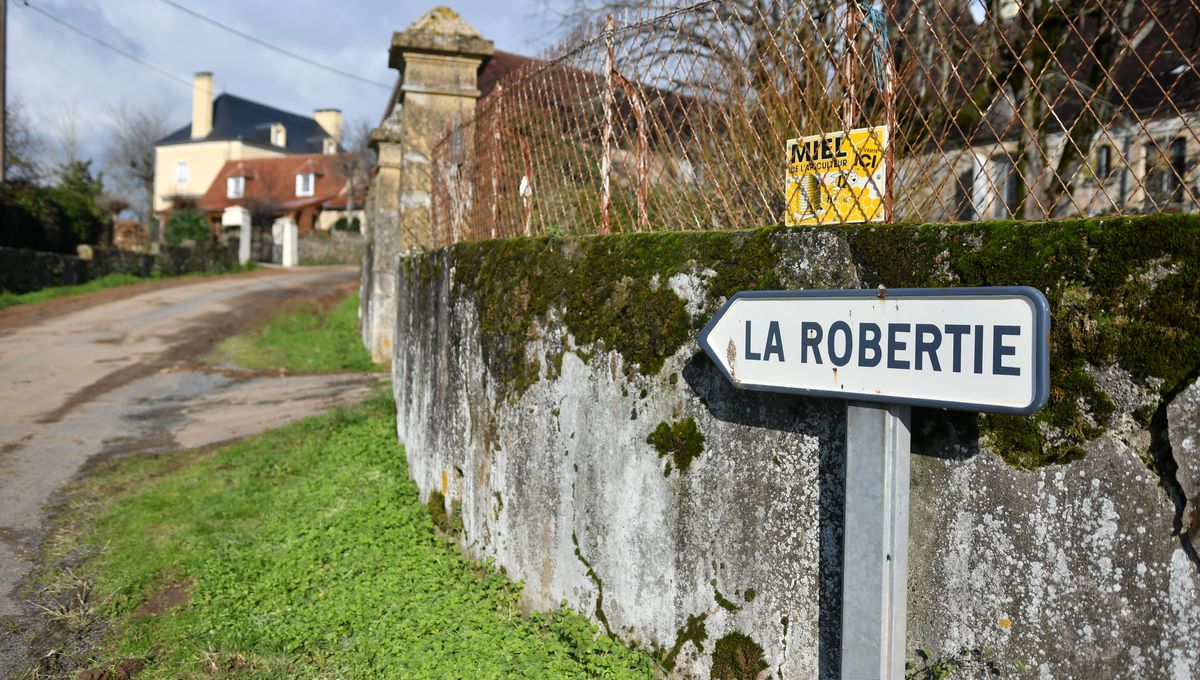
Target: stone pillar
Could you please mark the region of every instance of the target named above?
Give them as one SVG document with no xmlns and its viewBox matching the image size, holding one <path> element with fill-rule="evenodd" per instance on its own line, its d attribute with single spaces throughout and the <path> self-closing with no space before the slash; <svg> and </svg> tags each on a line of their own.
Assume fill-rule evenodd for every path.
<svg viewBox="0 0 1200 680">
<path fill-rule="evenodd" d="M 372 144 L 378 154 L 378 171 L 371 184 L 367 223 L 368 244 L 364 261 L 361 315 L 365 344 L 376 361 L 391 361 L 395 322 L 396 270 L 399 254 L 416 249 L 427 249 L 437 245 L 431 227 L 431 186 L 430 159 L 432 147 L 448 122 L 471 113 L 478 98 L 477 75 L 484 62 L 493 54 L 494 46 L 451 9 L 438 6 L 401 32 L 394 33 L 389 54 L 389 65 L 399 71 L 399 87 L 391 109 L 380 127 L 372 133 Z"/>
<path fill-rule="evenodd" d="M 276 220 L 274 226 L 278 228 L 281 238 L 282 245 L 281 264 L 285 267 L 294 267 L 298 265 L 298 224 L 290 217 L 283 217 Z"/>
<path fill-rule="evenodd" d="M 251 247 L 251 216 L 248 210 L 240 206 L 230 206 L 224 210 L 222 217 L 222 227 L 237 226 L 239 229 L 239 245 L 238 252 L 239 264 L 245 265 L 250 259 Z"/>
</svg>

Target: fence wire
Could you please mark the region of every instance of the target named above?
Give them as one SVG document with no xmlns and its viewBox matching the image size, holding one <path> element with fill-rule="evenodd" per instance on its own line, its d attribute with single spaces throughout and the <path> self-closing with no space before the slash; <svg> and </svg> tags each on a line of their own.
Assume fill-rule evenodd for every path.
<svg viewBox="0 0 1200 680">
<path fill-rule="evenodd" d="M 1197 211 L 1200 141 L 1200 9 L 1196 0 L 885 0 L 881 3 L 746 0 L 702 3 L 665 10 L 632 10 L 584 28 L 503 79 L 477 103 L 474 114 L 447 127 L 433 149 L 433 245 L 508 236 L 601 233 L 649 230 L 732 229 L 784 223 L 787 211 L 835 196 L 832 187 L 853 185 L 880 197 L 885 207 L 876 217 L 889 222 L 942 222 Z M 874 175 L 834 164 L 805 186 L 787 182 L 787 139 L 881 126 L 887 128 L 887 166 Z"/>
</svg>

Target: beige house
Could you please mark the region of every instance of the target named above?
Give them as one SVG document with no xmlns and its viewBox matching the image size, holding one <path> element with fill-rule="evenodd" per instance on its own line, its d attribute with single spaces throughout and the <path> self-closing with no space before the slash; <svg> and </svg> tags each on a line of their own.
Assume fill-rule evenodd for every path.
<svg viewBox="0 0 1200 680">
<path fill-rule="evenodd" d="M 173 209 L 194 203 L 203 196 L 227 162 L 248 159 L 278 157 L 301 154 L 334 154 L 340 150 L 342 115 L 339 109 L 317 109 L 310 118 L 294 114 L 229 94 L 213 97 L 213 75 L 202 71 L 194 76 L 192 122 L 158 141 L 155 150 L 154 211 L 161 223 Z"/>
</svg>

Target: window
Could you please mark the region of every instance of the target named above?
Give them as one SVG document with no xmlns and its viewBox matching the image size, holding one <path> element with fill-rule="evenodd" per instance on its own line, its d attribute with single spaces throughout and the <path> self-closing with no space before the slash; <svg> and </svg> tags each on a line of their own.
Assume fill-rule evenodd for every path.
<svg viewBox="0 0 1200 680">
<path fill-rule="evenodd" d="M 242 198 L 244 194 L 245 178 L 241 176 L 227 177 L 227 198 L 232 199 Z"/>
<path fill-rule="evenodd" d="M 302 173 L 296 175 L 296 196 L 312 196 L 314 193 L 314 186 L 315 182 L 313 173 Z"/>
<path fill-rule="evenodd" d="M 270 128 L 270 136 L 271 144 L 278 147 L 282 147 L 286 146 L 286 130 L 285 126 L 279 123 L 273 123 Z"/>
<path fill-rule="evenodd" d="M 332 155 L 337 153 L 337 143 L 334 139 L 326 138 L 323 142 L 323 153 L 326 155 Z"/>
<path fill-rule="evenodd" d="M 1097 149 L 1094 168 L 1096 178 L 1103 181 L 1112 175 L 1112 150 L 1111 146 L 1105 145 Z"/>
<path fill-rule="evenodd" d="M 1180 136 L 1172 141 L 1170 147 L 1171 167 L 1173 171 L 1168 179 L 1170 187 L 1169 200 L 1174 203 L 1179 203 L 1183 201 L 1183 180 L 1186 174 L 1186 140 Z"/>
<path fill-rule="evenodd" d="M 1183 180 L 1187 170 L 1186 141 L 1182 138 L 1176 138 L 1168 142 L 1152 142 L 1144 146 L 1145 158 L 1143 185 L 1146 193 L 1147 207 L 1162 209 L 1169 204 L 1177 204 L 1183 202 L 1184 192 Z"/>
<path fill-rule="evenodd" d="M 960 221 L 973 221 L 977 217 L 972 197 L 975 181 L 975 173 L 973 168 L 964 171 L 957 176 L 957 180 L 954 190 L 955 196 L 954 200 L 955 218 Z"/>
<path fill-rule="evenodd" d="M 1011 159 L 1006 155 L 999 155 L 991 158 L 990 163 L 994 176 L 995 189 L 996 195 L 992 200 L 992 216 L 999 219 L 1010 218 L 1016 214 L 1020 186 L 1018 174 Z"/>
<path fill-rule="evenodd" d="M 180 187 L 185 187 L 189 181 L 189 165 L 187 161 L 178 161 L 176 164 L 176 184 Z"/>
</svg>

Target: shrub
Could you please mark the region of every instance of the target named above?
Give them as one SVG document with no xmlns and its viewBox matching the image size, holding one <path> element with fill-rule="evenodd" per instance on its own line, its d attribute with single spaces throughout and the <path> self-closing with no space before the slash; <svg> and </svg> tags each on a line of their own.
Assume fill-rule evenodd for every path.
<svg viewBox="0 0 1200 680">
<path fill-rule="evenodd" d="M 167 242 L 172 245 L 179 245 L 186 240 L 191 240 L 200 243 L 207 241 L 211 235 L 211 227 L 209 222 L 201 213 L 191 208 L 184 208 L 172 212 L 167 222 L 166 235 Z"/>
<path fill-rule="evenodd" d="M 359 218 L 355 217 L 351 220 L 348 221 L 346 217 L 344 216 L 337 219 L 333 228 L 337 231 L 346 231 L 356 233 L 360 232 L 361 226 Z"/>
<path fill-rule="evenodd" d="M 79 243 L 96 243 L 105 229 L 109 217 L 100 205 L 101 180 L 91 174 L 90 161 L 76 161 L 59 168 L 59 185 L 46 187 L 26 182 L 13 182 L 0 184 L 0 245 L 34 250 L 73 253 Z"/>
<path fill-rule="evenodd" d="M 67 238 L 73 242 L 67 248 L 72 248 L 79 243 L 97 243 L 104 230 L 106 221 L 110 217 L 101 207 L 101 198 L 103 190 L 101 179 L 92 175 L 89 161 L 72 161 L 59 168 L 59 184 L 49 189 L 50 195 L 61 211 Z"/>
</svg>

